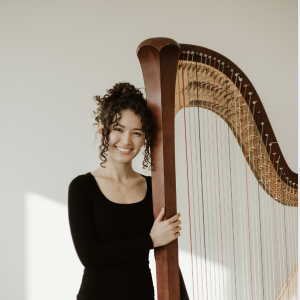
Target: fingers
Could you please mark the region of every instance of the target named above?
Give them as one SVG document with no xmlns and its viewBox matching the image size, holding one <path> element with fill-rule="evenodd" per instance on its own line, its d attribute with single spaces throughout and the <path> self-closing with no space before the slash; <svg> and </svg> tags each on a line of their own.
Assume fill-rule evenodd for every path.
<svg viewBox="0 0 300 300">
<path fill-rule="evenodd" d="M 173 241 L 174 240 L 180 236 L 181 235 L 180 232 L 176 232 L 174 235 Z"/>
<path fill-rule="evenodd" d="M 162 221 L 163 218 L 165 213 L 165 209 L 163 206 L 159 214 L 156 219 L 156 220 L 161 221 Z"/>
<path fill-rule="evenodd" d="M 180 221 L 173 224 L 173 230 L 179 228 L 180 228 L 181 231 L 181 227 L 179 225 L 182 223 Z M 178 222 L 179 224 L 177 224 Z M 179 223 L 179 222 L 180 222 L 181 223 Z"/>
<path fill-rule="evenodd" d="M 176 233 L 178 232 L 183 228 L 179 226 L 175 228 L 174 231 Z"/>
<path fill-rule="evenodd" d="M 170 218 L 168 220 L 173 223 L 174 222 L 178 220 L 181 215 L 182 214 L 178 213 L 177 214 Z"/>
<path fill-rule="evenodd" d="M 182 222 L 179 220 L 175 222 L 170 224 L 172 227 L 172 229 L 174 229 L 178 227 L 179 227 L 179 226 Z"/>
</svg>

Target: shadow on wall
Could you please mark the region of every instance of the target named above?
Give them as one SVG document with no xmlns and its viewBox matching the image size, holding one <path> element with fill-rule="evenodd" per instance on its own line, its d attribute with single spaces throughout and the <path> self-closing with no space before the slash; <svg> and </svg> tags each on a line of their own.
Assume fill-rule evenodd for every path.
<svg viewBox="0 0 300 300">
<path fill-rule="evenodd" d="M 71 237 L 68 220 L 67 206 L 38 194 L 28 192 L 25 196 L 25 241 L 26 245 L 25 252 L 25 276 L 26 300 L 32 300 L 71 299 L 75 299 L 79 289 L 83 272 L 83 267 L 80 262 L 75 251 Z"/>
</svg>

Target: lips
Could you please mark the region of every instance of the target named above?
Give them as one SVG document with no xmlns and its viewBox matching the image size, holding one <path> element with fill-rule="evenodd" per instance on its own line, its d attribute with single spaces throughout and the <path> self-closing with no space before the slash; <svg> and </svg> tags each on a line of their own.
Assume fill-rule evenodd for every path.
<svg viewBox="0 0 300 300">
<path fill-rule="evenodd" d="M 125 154 L 129 153 L 134 149 L 129 148 L 125 148 L 116 146 L 114 147 L 120 152 Z"/>
</svg>

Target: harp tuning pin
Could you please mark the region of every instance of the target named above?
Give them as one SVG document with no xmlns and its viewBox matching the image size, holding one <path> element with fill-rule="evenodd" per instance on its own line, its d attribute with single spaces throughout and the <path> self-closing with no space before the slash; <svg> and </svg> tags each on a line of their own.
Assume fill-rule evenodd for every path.
<svg viewBox="0 0 300 300">
<path fill-rule="evenodd" d="M 186 54 L 190 54 L 190 51 L 186 51 Z"/>
<path fill-rule="evenodd" d="M 243 81 L 244 80 L 240 77 L 239 76 L 239 81 Z"/>
<path fill-rule="evenodd" d="M 289 178 L 290 177 L 286 177 L 287 181 Z"/>
<path fill-rule="evenodd" d="M 232 69 L 229 71 L 233 73 L 234 70 Z M 229 67 L 229 66 L 228 65 L 228 67 Z"/>
<path fill-rule="evenodd" d="M 235 76 L 237 77 L 239 74 L 240 73 L 236 73 Z"/>
<path fill-rule="evenodd" d="M 268 136 L 268 134 L 265 134 L 265 136 Z"/>
<path fill-rule="evenodd" d="M 226 63 L 222 62 L 221 65 L 224 65 Z"/>
<path fill-rule="evenodd" d="M 220 60 L 217 60 L 218 63 L 220 63 Z"/>
<path fill-rule="evenodd" d="M 198 52 L 194 53 L 197 55 L 198 55 Z"/>
<path fill-rule="evenodd" d="M 253 101 L 253 104 L 256 104 L 257 102 L 258 101 Z"/>
<path fill-rule="evenodd" d="M 203 54 L 201 53 L 199 53 L 199 56 L 203 56 Z"/>
<path fill-rule="evenodd" d="M 264 125 L 264 122 L 262 122 L 261 125 Z"/>
<path fill-rule="evenodd" d="M 247 93 L 250 95 L 251 95 L 254 93 L 252 92 Z M 255 101 L 255 103 L 256 103 L 256 102 Z"/>
<path fill-rule="evenodd" d="M 204 54 L 204 57 L 207 57 L 207 54 Z M 202 54 L 201 52 L 200 56 Z"/>
<path fill-rule="evenodd" d="M 194 55 L 196 53 L 193 51 L 191 51 L 191 55 Z"/>
<path fill-rule="evenodd" d="M 211 59 L 211 56 L 208 56 L 209 59 Z"/>
<path fill-rule="evenodd" d="M 295 183 L 293 183 L 293 186 L 295 186 Z"/>
<path fill-rule="evenodd" d="M 282 166 L 280 169 L 281 170 L 283 170 Z"/>
</svg>

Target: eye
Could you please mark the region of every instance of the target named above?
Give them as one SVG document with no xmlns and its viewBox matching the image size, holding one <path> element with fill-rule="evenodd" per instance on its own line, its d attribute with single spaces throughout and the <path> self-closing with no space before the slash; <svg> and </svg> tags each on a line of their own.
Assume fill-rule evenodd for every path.
<svg viewBox="0 0 300 300">
<path fill-rule="evenodd" d="M 122 130 L 119 128 L 114 128 L 115 131 L 117 131 L 121 132 Z"/>
<path fill-rule="evenodd" d="M 139 132 L 133 132 L 134 135 L 141 136 L 141 133 Z"/>
</svg>

